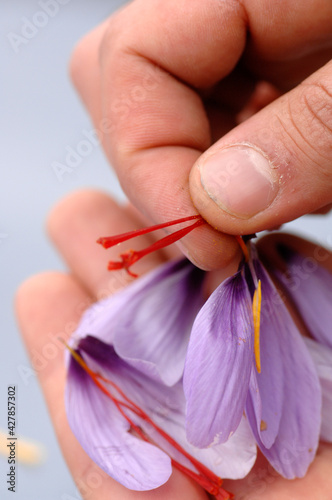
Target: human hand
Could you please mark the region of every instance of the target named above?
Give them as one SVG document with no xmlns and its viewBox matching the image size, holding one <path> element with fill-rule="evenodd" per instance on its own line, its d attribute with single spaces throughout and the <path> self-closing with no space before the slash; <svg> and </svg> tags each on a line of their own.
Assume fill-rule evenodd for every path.
<svg viewBox="0 0 332 500">
<path fill-rule="evenodd" d="M 311 0 L 297 5 L 293 1 L 254 0 L 216 2 L 212 0 L 134 0 L 79 42 L 72 59 L 71 70 L 73 80 L 93 120 L 95 128 L 101 135 L 106 153 L 116 170 L 124 190 L 133 204 L 156 223 L 194 214 L 197 209 L 211 225 L 203 227 L 184 238 L 182 245 L 187 256 L 199 266 L 208 269 L 226 266 L 238 250 L 235 240 L 225 234 L 247 234 L 274 227 L 305 214 L 322 209 L 332 203 L 331 136 L 331 86 L 332 62 L 326 64 L 332 53 L 332 3 L 322 0 Z M 212 162 L 210 174 L 205 162 L 208 157 Z M 256 82 L 269 82 L 255 90 Z"/>
<path fill-rule="evenodd" d="M 45 273 L 30 279 L 19 290 L 17 300 L 17 310 L 19 321 L 28 350 L 33 359 L 44 359 L 45 363 L 36 367 L 62 451 L 83 498 L 91 500 L 115 498 L 119 500 L 141 499 L 154 500 L 174 500 L 186 498 L 193 500 L 206 499 L 206 494 L 188 479 L 175 470 L 168 483 L 156 490 L 145 492 L 129 491 L 106 475 L 90 460 L 72 434 L 67 421 L 64 405 L 64 388 L 66 378 L 63 347 L 58 337 L 68 340 L 84 309 L 98 298 L 104 297 L 123 287 L 130 279 L 124 272 L 110 273 L 106 270 L 108 259 L 117 257 L 117 248 L 105 251 L 94 242 L 100 235 L 130 230 L 143 224 L 133 208 L 122 209 L 105 195 L 88 191 L 72 195 L 63 201 L 54 209 L 49 221 L 49 231 L 52 239 L 68 265 L 69 273 Z M 332 487 L 331 469 L 332 459 L 332 445 L 322 444 L 305 478 L 290 481 L 282 478 L 270 467 L 264 458 L 260 455 L 251 473 L 241 481 L 225 481 L 225 488 L 235 493 L 236 500 L 249 500 L 253 498 L 268 500 L 301 500 L 307 496 L 324 500 L 329 500 Z M 141 274 L 165 260 L 171 254 L 166 251 L 146 257 L 135 265 L 135 270 Z M 152 242 L 150 237 L 141 237 L 147 244 Z"/>
</svg>

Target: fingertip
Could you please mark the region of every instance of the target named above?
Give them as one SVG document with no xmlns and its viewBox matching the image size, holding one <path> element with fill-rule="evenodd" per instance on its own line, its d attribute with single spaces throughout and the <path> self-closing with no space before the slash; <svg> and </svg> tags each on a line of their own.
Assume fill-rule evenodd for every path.
<svg viewBox="0 0 332 500">
<path fill-rule="evenodd" d="M 45 298 L 49 294 L 50 284 L 52 284 L 53 290 L 61 290 L 66 280 L 66 276 L 63 273 L 54 271 L 47 271 L 30 277 L 20 284 L 15 295 L 15 308 L 19 317 L 23 320 L 35 321 L 35 318 L 39 318 L 43 311 L 40 301 L 35 299 Z"/>
<path fill-rule="evenodd" d="M 83 220 L 87 221 L 93 211 L 107 212 L 108 213 L 114 210 L 119 210 L 119 205 L 106 193 L 99 190 L 89 189 L 83 189 L 71 193 L 60 200 L 51 210 L 47 218 L 46 227 L 49 237 L 56 243 L 59 237 L 67 231 L 65 229 L 69 224 L 71 227 L 72 221 L 83 224 Z"/>
</svg>

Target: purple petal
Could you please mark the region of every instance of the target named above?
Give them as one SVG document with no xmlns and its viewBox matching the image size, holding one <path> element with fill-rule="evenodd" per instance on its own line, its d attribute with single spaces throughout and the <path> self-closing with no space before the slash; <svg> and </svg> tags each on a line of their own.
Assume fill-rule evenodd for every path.
<svg viewBox="0 0 332 500">
<path fill-rule="evenodd" d="M 305 337 L 305 342 L 313 358 L 317 370 L 321 385 L 322 393 L 322 422 L 320 434 L 320 438 L 325 441 L 332 442 L 332 350 L 313 340 Z"/>
<path fill-rule="evenodd" d="M 248 389 L 253 360 L 252 329 L 252 314 L 250 293 L 241 271 L 221 284 L 210 297 L 199 313 L 194 324 L 188 350 L 184 375 L 184 389 L 187 401 L 187 436 L 189 441 L 196 446 L 202 448 L 214 444 L 225 442 L 237 428 L 241 421 Z"/>
<path fill-rule="evenodd" d="M 283 403 L 284 379 L 283 364 L 280 346 L 280 319 L 276 310 L 281 299 L 275 287 L 268 278 L 261 263 L 256 259 L 254 259 L 254 264 L 258 279 L 261 279 L 262 291 L 260 342 L 261 374 L 254 368 L 251 374 L 249 391 L 255 418 L 253 422 L 251 418 L 251 425 L 255 425 L 261 441 L 266 448 L 270 448 L 275 440 L 279 429 Z"/>
<path fill-rule="evenodd" d="M 103 299 L 95 303 L 85 311 L 81 318 L 77 328 L 70 339 L 69 344 L 75 349 L 81 339 L 88 335 L 92 335 L 109 344 L 112 344 L 114 335 L 115 327 L 118 321 L 118 311 L 120 311 L 123 304 L 122 292 L 119 292 L 105 299 Z"/>
<path fill-rule="evenodd" d="M 76 437 L 92 460 L 108 474 L 127 488 L 139 491 L 153 489 L 165 483 L 172 473 L 170 458 L 156 447 L 135 437 L 129 433 L 129 425 L 117 412 L 113 403 L 96 387 L 91 379 L 75 361 L 71 360 L 69 367 L 66 395 L 66 406 L 69 423 Z"/>
<path fill-rule="evenodd" d="M 149 379 L 137 370 L 118 358 L 112 347 L 105 345 L 98 340 L 89 337 L 81 341 L 79 348 L 85 353 L 89 353 L 89 366 L 102 371 L 103 375 L 118 384 L 128 397 L 144 411 L 149 415 L 151 419 L 189 453 L 204 464 L 219 476 L 235 479 L 243 477 L 249 472 L 255 462 L 256 454 L 256 444 L 246 420 L 242 419 L 240 426 L 227 443 L 203 450 L 194 447 L 186 440 L 185 425 L 185 410 L 186 404 L 183 391 L 182 382 L 170 387 Z M 146 434 L 170 456 L 191 470 L 196 471 L 191 462 L 187 459 L 171 445 L 148 423 L 139 419 L 136 423 L 142 427 Z"/>
<path fill-rule="evenodd" d="M 319 264 L 319 254 L 317 254 L 317 259 L 299 254 L 283 244 L 277 247 L 282 258 L 286 261 L 288 266 L 287 275 L 280 272 L 276 273 L 278 277 L 285 286 L 312 336 L 320 342 L 332 348 L 332 275 L 329 271 Z"/>
<path fill-rule="evenodd" d="M 130 364 L 149 376 L 168 385 L 172 385 L 179 381 L 183 373 L 185 356 L 191 329 L 195 317 L 203 303 L 202 290 L 202 285 L 205 273 L 194 266 L 188 260 L 184 259 L 180 261 L 171 262 L 159 267 L 152 272 L 138 279 L 122 291 L 93 305 L 84 315 L 71 343 L 73 345 L 86 335 L 91 335 L 109 344 L 113 344 L 117 353 Z"/>
<path fill-rule="evenodd" d="M 187 259 L 170 263 L 165 265 L 134 283 L 127 295 L 126 300 L 117 325 L 114 338 L 114 347 L 119 356 L 148 376 L 162 381 L 168 385 L 173 385 L 182 378 L 186 353 L 191 330 L 195 318 L 203 303 L 202 286 L 205 273 L 192 265 Z"/>
<path fill-rule="evenodd" d="M 303 477 L 313 459 L 318 445 L 319 433 L 321 418 L 321 392 L 318 377 L 312 360 L 308 350 L 288 311 L 283 303 L 279 302 L 275 307 L 270 307 L 269 320 L 279 340 L 279 354 L 282 361 L 283 381 L 283 405 L 278 434 L 273 444 L 270 448 L 265 447 L 261 439 L 256 425 L 252 425 L 252 430 L 260 448 L 273 467 L 286 478 Z M 258 277 L 262 282 L 262 291 L 274 286 L 262 266 L 256 264 Z M 254 408 L 251 396 L 247 400 L 246 410 L 249 422 L 255 421 Z"/>
<path fill-rule="evenodd" d="M 186 437 L 185 426 L 185 404 L 182 411 L 175 412 L 173 408 L 167 414 L 154 415 L 154 421 L 170 435 L 191 455 L 202 463 L 221 478 L 238 479 L 243 478 L 249 473 L 255 462 L 257 453 L 257 448 L 256 443 L 246 419 L 243 416 L 240 424 L 234 433 L 227 442 L 206 448 L 198 448 L 189 443 Z M 183 465 L 195 471 L 195 469 L 188 460 L 157 436 L 153 434 L 153 439 L 157 443 L 175 459 Z"/>
</svg>

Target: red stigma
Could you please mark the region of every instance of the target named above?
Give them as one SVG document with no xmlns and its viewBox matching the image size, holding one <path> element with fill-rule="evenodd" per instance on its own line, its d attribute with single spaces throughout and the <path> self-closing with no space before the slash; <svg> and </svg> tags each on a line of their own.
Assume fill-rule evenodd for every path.
<svg viewBox="0 0 332 500">
<path fill-rule="evenodd" d="M 171 458 L 172 465 L 180 471 L 192 479 L 206 491 L 218 500 L 230 500 L 234 498 L 234 495 L 222 488 L 222 479 L 215 474 L 203 464 L 193 457 L 180 445 L 151 419 L 146 413 L 124 394 L 121 388 L 117 386 L 114 382 L 106 378 L 90 369 L 80 354 L 65 344 L 74 359 L 84 370 L 90 377 L 96 386 L 113 402 L 117 409 L 141 439 L 159 447 L 147 436 L 139 426 L 132 421 L 128 413 L 132 412 L 143 420 L 147 422 L 175 449 L 188 459 L 195 468 L 196 472 L 188 468 L 175 460 Z M 106 388 L 104 384 L 109 385 L 114 391 L 116 396 Z"/>
<path fill-rule="evenodd" d="M 162 249 L 176 242 L 198 227 L 208 223 L 199 214 L 174 220 L 164 223 L 132 231 L 109 237 L 100 237 L 96 242 L 107 249 L 133 238 L 175 225 L 195 220 L 194 223 L 162 238 L 144 249 L 138 251 L 134 250 L 129 250 L 119 255 L 121 260 L 115 261 L 109 261 L 107 269 L 111 271 L 116 270 L 125 269 L 129 275 L 136 278 L 138 275 L 132 272 L 130 269 L 132 265 L 145 256 L 151 253 Z M 249 261 L 249 253 L 246 244 L 241 236 L 235 236 L 236 239 L 240 246 L 246 261 Z"/>
<path fill-rule="evenodd" d="M 162 238 L 144 249 L 139 251 L 131 250 L 120 254 L 121 261 L 110 261 L 108 264 L 108 270 L 114 270 L 125 269 L 132 277 L 137 277 L 137 274 L 131 272 L 130 267 L 139 260 L 150 253 L 160 250 L 174 243 L 189 233 L 196 228 L 207 223 L 199 214 L 171 221 L 161 224 L 109 237 L 101 237 L 96 241 L 106 249 L 133 238 L 161 229 L 189 221 L 196 220 L 194 223 Z"/>
</svg>

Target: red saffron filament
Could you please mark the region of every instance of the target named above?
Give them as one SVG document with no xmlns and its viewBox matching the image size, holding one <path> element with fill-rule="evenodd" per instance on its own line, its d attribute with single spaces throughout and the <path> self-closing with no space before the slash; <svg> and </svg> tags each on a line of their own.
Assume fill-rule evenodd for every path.
<svg viewBox="0 0 332 500">
<path fill-rule="evenodd" d="M 109 261 L 108 266 L 108 271 L 125 269 L 129 275 L 136 278 L 137 274 L 133 273 L 130 269 L 132 265 L 145 256 L 151 253 L 162 249 L 174 243 L 198 227 L 207 223 L 202 217 L 202 215 L 195 215 L 140 229 L 109 237 L 101 237 L 96 241 L 106 249 L 110 248 L 118 244 L 136 237 L 150 233 L 171 226 L 195 220 L 196 222 L 190 225 L 164 237 L 142 250 L 137 251 L 133 250 L 129 250 L 119 255 L 121 260 L 115 261 Z M 249 261 L 249 255 L 247 247 L 241 236 L 235 236 L 236 239 L 240 246 L 246 261 Z"/>
<path fill-rule="evenodd" d="M 125 410 L 129 410 L 151 425 L 160 435 L 187 459 L 188 459 L 195 468 L 197 472 L 190 469 L 173 459 L 171 461 L 173 466 L 192 479 L 206 491 L 218 500 L 229 500 L 234 498 L 234 495 L 222 488 L 222 479 L 215 474 L 203 464 L 193 457 L 180 445 L 151 419 L 147 414 L 125 395 L 121 389 L 114 382 L 91 370 L 78 352 L 74 350 L 66 344 L 65 344 L 78 364 L 80 365 L 91 378 L 95 384 L 106 396 L 112 400 L 118 410 L 130 425 L 131 429 L 135 431 L 140 438 L 155 445 L 142 430 L 140 427 L 135 424 L 127 414 Z M 112 387 L 119 395 L 115 397 L 101 382 L 105 383 Z"/>
<path fill-rule="evenodd" d="M 107 249 L 127 240 L 161 229 L 185 222 L 188 222 L 192 220 L 199 220 L 203 218 L 199 215 L 194 215 L 187 217 L 183 218 L 156 225 L 132 231 L 109 237 L 102 237 L 97 240 L 97 243 L 101 244 L 105 249 Z"/>
<path fill-rule="evenodd" d="M 110 261 L 108 265 L 108 270 L 114 270 L 125 269 L 132 277 L 137 277 L 137 274 L 133 273 L 130 269 L 132 265 L 145 256 L 151 253 L 162 249 L 174 243 L 196 228 L 207 223 L 200 215 L 195 215 L 189 217 L 178 219 L 161 224 L 110 237 L 102 237 L 97 240 L 97 243 L 101 244 L 106 249 L 128 240 L 154 231 L 185 222 L 196 220 L 194 223 L 162 238 L 144 249 L 139 251 L 131 250 L 121 254 L 120 255 L 121 260 L 117 261 Z"/>
</svg>

